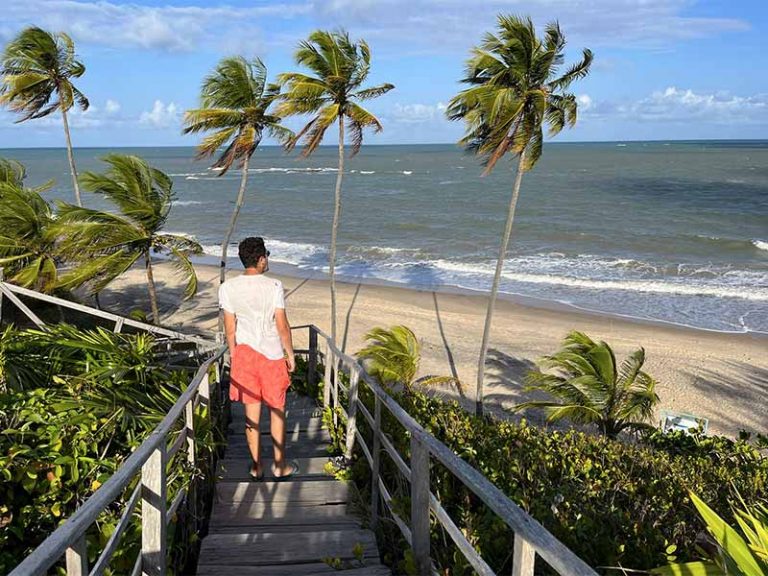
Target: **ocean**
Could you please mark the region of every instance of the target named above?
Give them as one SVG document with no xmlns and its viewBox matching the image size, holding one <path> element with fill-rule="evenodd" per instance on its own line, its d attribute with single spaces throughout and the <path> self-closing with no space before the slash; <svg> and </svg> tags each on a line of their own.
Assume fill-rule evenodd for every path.
<svg viewBox="0 0 768 576">
<path fill-rule="evenodd" d="M 568 304 L 582 309 L 719 331 L 768 333 L 768 141 L 701 141 L 687 142 L 549 143 L 535 169 L 524 176 L 516 221 L 502 283 L 502 293 Z M 478 160 L 452 145 L 367 146 L 346 165 L 339 244 L 339 272 L 346 280 L 387 281 L 423 289 L 458 288 L 489 291 L 513 178 L 513 162 L 501 162 L 492 174 L 483 178 Z M 337 148 L 324 146 L 309 160 L 273 147 L 260 148 L 252 159 L 247 196 L 234 238 L 258 234 L 266 238 L 274 267 L 285 273 L 326 271 Z M 236 169 L 220 177 L 194 158 L 193 148 L 146 148 L 138 149 L 77 149 L 78 170 L 102 170 L 100 158 L 109 152 L 134 153 L 173 176 L 177 198 L 165 229 L 192 235 L 204 246 L 210 262 L 219 254 L 219 245 L 229 220 L 240 177 Z M 47 198 L 74 201 L 64 149 L 5 149 L 0 154 L 25 163 L 30 185 L 56 180 Z M 89 206 L 107 208 L 104 200 L 86 192 L 83 199 Z"/>
</svg>

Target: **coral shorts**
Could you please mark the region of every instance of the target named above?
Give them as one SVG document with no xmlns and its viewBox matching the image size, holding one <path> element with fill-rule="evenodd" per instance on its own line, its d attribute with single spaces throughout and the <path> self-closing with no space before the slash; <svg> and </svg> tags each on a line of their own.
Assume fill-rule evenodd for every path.
<svg viewBox="0 0 768 576">
<path fill-rule="evenodd" d="M 285 359 L 269 359 L 249 346 L 242 344 L 236 346 L 232 355 L 230 373 L 231 379 L 229 396 L 231 401 L 240 402 L 244 404 L 266 403 L 270 408 L 284 409 L 286 392 L 290 384 L 290 380 Z"/>
</svg>

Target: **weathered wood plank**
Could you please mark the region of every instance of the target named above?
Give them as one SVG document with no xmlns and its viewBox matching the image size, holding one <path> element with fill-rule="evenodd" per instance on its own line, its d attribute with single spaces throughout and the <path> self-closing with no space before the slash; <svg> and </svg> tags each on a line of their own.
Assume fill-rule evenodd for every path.
<svg viewBox="0 0 768 576">
<path fill-rule="evenodd" d="M 272 566 L 235 566 L 207 565 L 201 566 L 197 572 L 198 576 L 331 576 L 335 575 L 342 576 L 391 576 L 392 572 L 386 567 L 380 564 L 373 564 L 368 559 L 363 567 L 340 570 L 333 568 L 324 563 L 315 563 L 298 565 Z"/>
<path fill-rule="evenodd" d="M 230 504 L 216 503 L 210 519 L 211 530 L 229 526 L 268 526 L 277 524 L 287 526 L 307 526 L 315 524 L 328 526 L 339 523 L 346 524 L 350 518 L 346 503 L 335 504 L 291 505 L 284 503 L 272 503 L 266 506 L 262 503 L 236 503 Z"/>
<path fill-rule="evenodd" d="M 318 417 L 296 419 L 290 418 L 286 420 L 286 433 L 289 438 L 291 434 L 304 433 L 312 434 L 324 429 L 323 428 L 322 418 Z M 237 418 L 233 420 L 228 426 L 228 433 L 243 434 L 245 427 L 245 420 Z M 269 420 L 267 419 L 260 422 L 260 431 L 262 435 L 270 435 L 270 431 Z"/>
<path fill-rule="evenodd" d="M 286 445 L 318 444 L 327 445 L 330 441 L 330 436 L 328 430 L 320 429 L 313 432 L 303 431 L 296 431 L 286 432 Z M 244 432 L 237 431 L 230 434 L 227 441 L 228 447 L 247 446 L 247 441 Z M 262 433 L 260 437 L 260 441 L 262 446 L 272 445 L 272 439 L 270 434 Z"/>
<path fill-rule="evenodd" d="M 286 459 L 306 458 L 328 456 L 327 444 L 323 443 L 292 443 L 286 442 Z M 228 446 L 225 453 L 225 458 L 230 459 L 248 458 L 250 454 L 247 446 L 243 440 L 243 443 L 235 442 Z M 273 459 L 273 449 L 271 441 L 262 443 L 261 454 L 262 458 Z"/>
<path fill-rule="evenodd" d="M 237 458 L 225 459 L 220 462 L 217 479 L 229 481 L 250 481 L 251 458 L 247 457 L 245 458 Z M 298 478 L 316 477 L 330 479 L 323 467 L 329 462 L 329 457 L 317 457 L 313 458 L 299 458 L 295 459 L 299 466 Z M 271 475 L 273 460 L 264 458 L 262 461 L 262 465 L 265 472 L 265 478 L 269 479 Z"/>
<path fill-rule="evenodd" d="M 251 482 L 218 482 L 216 486 L 217 501 L 225 503 L 242 502 L 261 502 L 267 505 L 284 502 L 290 505 L 323 504 L 346 503 L 348 495 L 348 488 L 346 484 L 333 480 L 308 482 L 296 481 L 272 482 L 266 481 L 257 483 Z"/>
<path fill-rule="evenodd" d="M 316 532 L 296 532 L 289 539 L 282 533 L 238 534 L 212 534 L 205 538 L 202 543 L 199 565 L 260 566 L 268 566 L 278 564 L 298 564 L 314 562 L 321 558 L 327 557 L 345 559 L 355 559 L 355 546 L 362 546 L 364 558 L 374 558 L 378 560 L 378 551 L 373 534 L 368 530 L 357 529 L 353 530 L 339 530 Z"/>
</svg>

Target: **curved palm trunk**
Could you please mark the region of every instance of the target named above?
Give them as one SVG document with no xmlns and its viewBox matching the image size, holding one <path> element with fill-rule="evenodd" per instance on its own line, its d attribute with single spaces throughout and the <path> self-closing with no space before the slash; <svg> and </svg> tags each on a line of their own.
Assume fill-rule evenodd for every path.
<svg viewBox="0 0 768 576">
<path fill-rule="evenodd" d="M 494 278 L 489 299 L 479 357 L 477 372 L 476 399 L 476 415 L 483 416 L 483 389 L 485 362 L 492 321 L 504 262 L 512 229 L 523 173 L 524 151 L 520 156 L 512 193 L 508 210 L 508 214 L 497 261 Z"/>
<path fill-rule="evenodd" d="M 221 247 L 220 276 L 220 284 L 224 282 L 226 278 L 226 267 L 228 247 L 235 228 L 236 222 L 244 202 L 244 196 L 247 183 L 249 157 L 245 157 L 242 166 L 241 180 L 234 210 L 232 214 L 227 232 Z"/>
<path fill-rule="evenodd" d="M 150 253 L 148 249 L 144 254 L 147 279 L 148 283 L 148 290 L 152 315 L 154 324 L 159 324 L 160 317 L 159 312 L 155 282 L 154 280 Z"/>
<path fill-rule="evenodd" d="M 226 268 L 228 247 L 235 228 L 238 216 L 244 203 L 244 198 L 247 182 L 249 161 L 250 157 L 246 156 L 243 161 L 240 184 L 234 210 L 231 216 L 229 226 L 221 247 L 220 276 L 220 284 L 224 283 L 226 279 Z M 223 311 L 219 310 L 218 321 L 218 332 L 223 335 L 224 329 L 224 322 Z"/>
<path fill-rule="evenodd" d="M 80 191 L 77 172 L 75 164 L 71 139 L 67 115 L 66 111 L 62 107 L 62 115 L 67 147 L 67 154 L 73 182 L 76 203 L 80 208 L 82 205 Z"/>
<path fill-rule="evenodd" d="M 329 262 L 330 287 L 331 291 L 331 339 L 336 344 L 336 312 L 337 308 L 336 295 L 337 297 L 335 275 L 336 249 L 337 236 L 341 209 L 341 191 L 344 168 L 344 131 L 343 116 L 339 116 L 338 168 L 335 188 L 334 207 Z"/>
</svg>

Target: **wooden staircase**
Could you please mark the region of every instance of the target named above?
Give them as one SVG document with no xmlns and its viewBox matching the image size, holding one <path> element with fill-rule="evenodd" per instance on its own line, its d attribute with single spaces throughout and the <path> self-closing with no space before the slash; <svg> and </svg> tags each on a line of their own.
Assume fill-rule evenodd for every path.
<svg viewBox="0 0 768 576">
<path fill-rule="evenodd" d="M 221 463 L 208 535 L 203 540 L 198 565 L 198 576 L 305 576 L 310 575 L 381 576 L 392 573 L 380 563 L 374 533 L 361 527 L 360 520 L 349 512 L 349 487 L 325 473 L 324 466 L 329 460 L 326 448 L 329 443 L 328 432 L 321 427 L 320 411 L 310 399 L 289 394 L 287 404 L 287 458 L 299 462 L 300 472 L 295 478 L 281 482 L 271 481 L 272 442 L 268 432 L 268 414 L 265 407 L 262 417 L 262 459 L 266 475 L 262 482 L 252 482 L 249 477 L 250 459 L 244 433 L 244 412 L 241 404 L 233 404 L 233 421 L 229 428 L 225 456 Z"/>
</svg>

